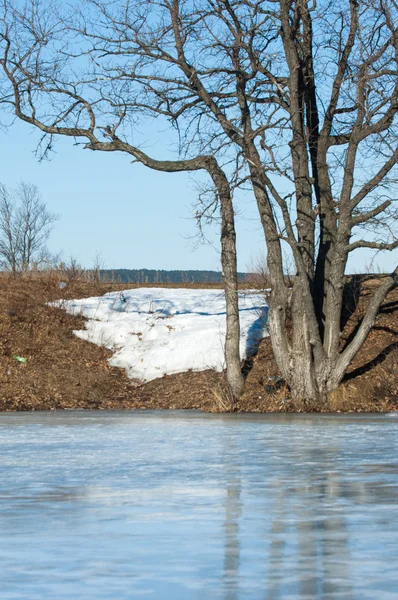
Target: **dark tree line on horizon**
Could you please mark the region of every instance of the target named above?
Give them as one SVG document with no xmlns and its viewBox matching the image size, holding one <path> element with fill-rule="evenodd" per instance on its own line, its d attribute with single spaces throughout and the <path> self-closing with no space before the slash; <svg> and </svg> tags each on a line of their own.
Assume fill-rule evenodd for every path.
<svg viewBox="0 0 398 600">
<path fill-rule="evenodd" d="M 164 270 L 142 269 L 100 269 L 100 277 L 102 281 L 111 280 L 119 281 L 122 283 L 222 283 L 222 273 L 210 270 Z M 247 278 L 247 273 L 238 273 L 238 279 L 244 282 Z"/>
</svg>

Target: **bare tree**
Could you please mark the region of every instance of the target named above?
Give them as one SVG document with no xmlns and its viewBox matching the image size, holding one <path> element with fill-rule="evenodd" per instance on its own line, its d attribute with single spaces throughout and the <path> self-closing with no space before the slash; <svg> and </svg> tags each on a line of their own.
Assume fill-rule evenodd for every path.
<svg viewBox="0 0 398 600">
<path fill-rule="evenodd" d="M 6 187 L 2 184 L 0 184 L 0 265 L 15 274 L 18 269 L 18 252 L 17 248 L 19 241 L 19 233 L 15 226 L 15 207 L 10 194 Z"/>
<path fill-rule="evenodd" d="M 21 67 L 24 72 L 26 59 L 35 72 L 34 78 L 41 78 L 47 67 L 42 70 L 41 53 L 54 34 L 62 39 L 66 31 L 74 32 L 72 24 L 65 25 L 63 18 L 47 12 L 39 15 L 39 4 L 33 1 L 26 4 L 21 11 L 5 2 L 3 23 L 4 59 L 1 64 L 5 74 L 12 87 L 11 96 L 6 90 L 2 99 L 5 104 L 11 104 L 16 115 L 21 119 L 37 127 L 49 137 L 43 137 L 41 149 L 45 155 L 51 150 L 53 136 L 64 135 L 87 139 L 86 148 L 103 151 L 121 151 L 132 155 L 134 159 L 152 169 L 167 172 L 197 171 L 202 170 L 207 172 L 213 185 L 214 201 L 219 205 L 221 217 L 222 270 L 225 290 L 226 306 L 226 325 L 225 354 L 228 384 L 234 397 L 239 397 L 243 391 L 244 383 L 240 365 L 240 325 L 239 320 L 236 239 L 231 187 L 227 177 L 214 156 L 207 154 L 199 154 L 193 158 L 186 158 L 173 161 L 165 161 L 155 160 L 138 148 L 118 138 L 115 133 L 119 125 L 129 121 L 129 111 L 113 106 L 113 99 L 109 104 L 113 117 L 116 113 L 118 123 L 110 127 L 106 116 L 104 123 L 97 123 L 97 119 L 103 114 L 104 108 L 95 102 L 76 95 L 79 84 L 72 83 L 72 89 L 66 81 L 57 91 L 56 77 L 54 72 L 46 82 L 51 85 L 48 89 L 39 84 L 37 90 L 42 88 L 55 95 L 50 101 L 50 116 L 38 118 L 32 94 L 37 82 L 32 86 L 28 83 L 29 90 L 25 88 L 26 80 L 21 71 L 15 78 L 16 70 L 9 71 L 10 52 L 13 53 L 10 32 L 17 33 L 17 63 L 22 57 Z M 65 47 L 50 68 L 58 69 L 58 59 L 65 64 L 71 61 L 70 50 Z M 29 97 L 29 110 L 25 111 L 25 99 L 21 98 L 19 86 L 23 78 L 24 82 L 23 86 Z M 51 106 L 53 99 L 61 100 L 60 115 L 54 117 Z M 72 108 L 64 113 L 64 99 L 72 100 Z M 81 117 L 84 121 L 88 115 L 88 127 L 80 121 Z M 80 99 L 83 103 L 84 110 L 82 114 L 79 106 Z M 101 141 L 112 136 L 112 143 Z M 87 90 L 96 82 L 92 81 L 87 84 Z M 28 38 L 33 34 L 33 39 L 23 39 L 26 33 Z M 137 104 L 138 111 L 144 108 Z M 158 115 L 165 113 L 161 108 Z M 100 111 L 95 115 L 96 106 Z M 104 98 L 104 103 L 108 104 L 108 99 Z M 51 124 L 46 123 L 48 117 Z"/>
<path fill-rule="evenodd" d="M 269 326 L 276 361 L 294 397 L 321 399 L 338 386 L 348 366 L 364 342 L 387 293 L 397 284 L 398 267 L 376 289 L 358 331 L 345 348 L 341 346 L 341 317 L 346 265 L 350 253 L 362 248 L 391 251 L 398 246 L 395 227 L 394 194 L 397 159 L 398 63 L 397 0 L 178 0 L 115 0 L 85 0 L 81 10 L 55 10 L 49 1 L 4 2 L 0 28 L 3 101 L 11 107 L 17 117 L 43 131 L 43 152 L 50 151 L 53 138 L 59 135 L 76 137 L 90 150 L 127 152 L 148 167 L 170 172 L 203 169 L 209 173 L 222 212 L 223 268 L 227 291 L 231 289 L 231 316 L 237 321 L 236 254 L 232 197 L 234 189 L 250 184 L 256 200 L 267 246 L 267 263 L 272 291 L 269 300 Z M 135 125 L 149 116 L 169 121 L 179 134 L 179 160 L 157 162 L 132 143 Z M 297 271 L 290 291 L 283 270 L 283 244 L 288 246 Z M 232 328 L 235 348 L 238 329 Z"/>
<path fill-rule="evenodd" d="M 4 185 L 0 183 L 0 262 L 1 266 L 14 274 L 18 272 L 27 271 L 35 264 L 36 268 L 44 260 L 48 260 L 48 253 L 46 249 L 46 244 L 54 223 L 58 219 L 57 215 L 49 212 L 36 186 L 22 181 L 15 190 L 10 191 Z"/>
</svg>

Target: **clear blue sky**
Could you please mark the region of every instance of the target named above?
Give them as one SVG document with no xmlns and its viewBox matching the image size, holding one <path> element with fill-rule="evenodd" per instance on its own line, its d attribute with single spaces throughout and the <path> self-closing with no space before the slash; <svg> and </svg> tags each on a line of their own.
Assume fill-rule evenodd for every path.
<svg viewBox="0 0 398 600">
<path fill-rule="evenodd" d="M 36 184 L 49 208 L 61 216 L 52 233 L 49 244 L 51 252 L 62 251 L 65 258 L 73 256 L 86 267 L 91 267 L 95 253 L 100 253 L 107 268 L 204 269 L 221 270 L 217 227 L 205 229 L 214 246 L 207 244 L 194 249 L 193 237 L 197 231 L 193 216 L 192 204 L 197 195 L 192 177 L 187 174 L 171 174 L 155 172 L 137 164 L 131 164 L 131 158 L 121 153 L 108 153 L 94 152 L 73 146 L 73 139 L 57 139 L 55 146 L 56 153 L 51 160 L 39 163 L 34 154 L 40 134 L 27 124 L 16 122 L 6 131 L 0 129 L 0 182 L 12 187 L 22 180 Z M 239 270 L 244 271 L 250 269 L 259 256 L 265 256 L 263 237 L 250 195 L 241 199 L 238 211 L 242 215 L 238 218 Z M 155 147 L 151 153 L 157 157 Z"/>
<path fill-rule="evenodd" d="M 59 213 L 61 218 L 56 224 L 48 246 L 53 253 L 61 252 L 66 260 L 72 256 L 85 267 L 91 268 L 96 254 L 100 254 L 105 268 L 204 269 L 221 270 L 217 227 L 205 229 L 212 244 L 202 245 L 195 249 L 193 239 L 197 230 L 194 222 L 192 205 L 197 195 L 192 177 L 187 174 L 169 174 L 152 171 L 138 164 L 131 164 L 131 158 L 121 153 L 108 153 L 94 152 L 75 147 L 72 139 L 57 139 L 55 146 L 56 153 L 50 161 L 38 162 L 34 152 L 40 137 L 38 132 L 26 124 L 17 121 L 5 131 L 0 129 L 0 182 L 12 187 L 22 180 L 36 184 L 51 211 Z M 265 255 L 265 246 L 252 196 L 248 194 L 240 197 L 237 206 L 238 267 L 240 271 L 251 270 Z M 163 131 L 160 136 L 153 130 L 147 133 L 159 141 L 146 150 L 156 158 L 164 158 L 166 144 L 172 140 Z M 370 252 L 358 251 L 350 261 L 348 268 L 349 272 L 362 272 L 365 266 L 371 264 Z M 396 253 L 387 253 L 379 256 L 371 266 L 372 270 L 378 266 L 384 271 L 391 270 L 396 262 Z"/>
</svg>

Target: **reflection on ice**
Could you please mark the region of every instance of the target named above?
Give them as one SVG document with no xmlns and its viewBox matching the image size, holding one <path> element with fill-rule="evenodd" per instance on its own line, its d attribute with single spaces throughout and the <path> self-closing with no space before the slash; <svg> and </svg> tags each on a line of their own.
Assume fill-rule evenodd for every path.
<svg viewBox="0 0 398 600">
<path fill-rule="evenodd" d="M 2 600 L 152 598 L 245 600 L 249 598 L 265 600 L 362 599 L 391 600 L 397 596 L 398 512 L 398 421 L 384 416 L 219 416 L 188 413 L 76 413 L 0 415 L 0 558 L 2 562 Z"/>
</svg>

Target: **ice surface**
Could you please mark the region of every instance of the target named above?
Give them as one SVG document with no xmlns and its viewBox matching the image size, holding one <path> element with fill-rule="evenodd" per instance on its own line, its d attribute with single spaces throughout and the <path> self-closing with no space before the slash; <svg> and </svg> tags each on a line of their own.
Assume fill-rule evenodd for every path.
<svg viewBox="0 0 398 600">
<path fill-rule="evenodd" d="M 398 583 L 398 420 L 380 415 L 212 415 L 195 412 L 137 412 L 69 411 L 65 412 L 0 414 L 1 489 L 0 494 L 0 600 L 208 600 L 397 600 Z"/>
<path fill-rule="evenodd" d="M 103 296 L 61 302 L 57 304 L 72 314 L 81 314 L 88 319 L 85 330 L 74 333 L 81 338 L 106 347 L 115 351 L 110 361 L 112 366 L 125 368 L 129 377 L 145 382 L 170 374 L 191 370 L 198 371 L 210 368 L 221 371 L 224 367 L 225 307 L 223 290 L 187 289 L 141 288 L 107 294 Z M 267 306 L 263 295 L 251 291 L 239 293 L 240 320 L 241 326 L 240 353 L 242 359 L 254 353 L 261 339 L 266 333 Z"/>
</svg>

